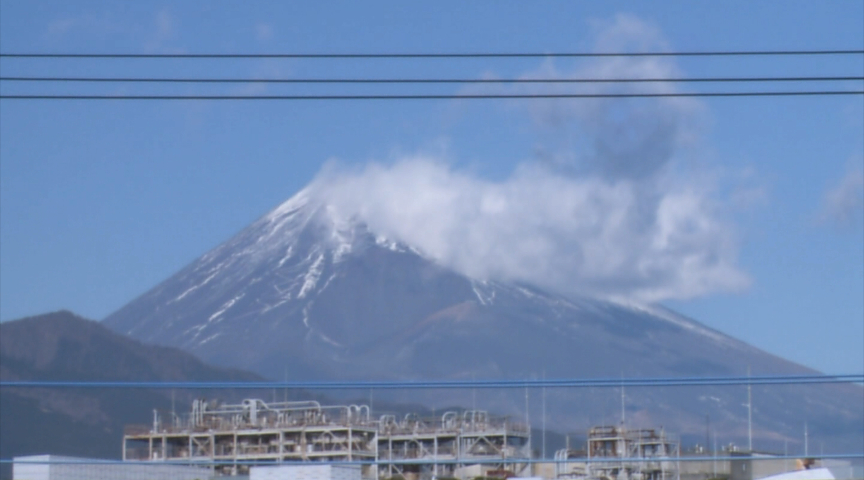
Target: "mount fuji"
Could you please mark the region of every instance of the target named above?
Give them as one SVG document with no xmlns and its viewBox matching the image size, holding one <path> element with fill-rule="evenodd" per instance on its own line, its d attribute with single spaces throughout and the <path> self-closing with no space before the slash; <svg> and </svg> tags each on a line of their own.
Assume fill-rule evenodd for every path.
<svg viewBox="0 0 864 480">
<path fill-rule="evenodd" d="M 106 326 L 140 341 L 182 348 L 213 364 L 250 370 L 273 379 L 320 380 L 583 378 L 745 375 L 749 367 L 753 374 L 808 374 L 814 371 L 772 355 L 663 307 L 587 296 L 564 295 L 509 280 L 473 278 L 443 265 L 413 246 L 370 230 L 362 220 L 343 216 L 307 188 L 236 235 L 105 319 Z M 697 387 L 610 389 L 550 389 L 544 396 L 545 419 L 561 431 L 583 431 L 591 425 L 621 421 L 645 427 L 663 426 L 694 440 L 705 439 L 706 417 L 722 442 L 745 442 L 747 431 L 746 387 Z M 800 444 L 805 421 L 809 426 L 810 439 L 822 438 L 826 449 L 860 451 L 864 446 L 864 390 L 856 385 L 788 385 L 753 387 L 753 430 L 757 448 L 776 449 Z M 432 408 L 473 402 L 500 413 L 537 416 L 542 408 L 535 391 L 526 413 L 527 391 L 412 391 L 393 394 L 396 400 L 419 401 Z"/>
</svg>

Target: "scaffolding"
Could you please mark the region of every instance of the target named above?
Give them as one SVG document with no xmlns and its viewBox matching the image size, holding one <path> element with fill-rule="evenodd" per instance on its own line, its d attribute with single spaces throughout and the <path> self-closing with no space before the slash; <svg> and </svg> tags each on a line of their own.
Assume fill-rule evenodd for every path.
<svg viewBox="0 0 864 480">
<path fill-rule="evenodd" d="M 367 405 L 323 406 L 314 401 L 267 403 L 259 399 L 247 399 L 238 404 L 222 404 L 196 398 L 188 415 L 169 414 L 167 423 L 155 409 L 152 425 L 127 426 L 124 433 L 123 460 L 209 464 L 216 473 L 230 474 L 247 473 L 250 465 L 281 464 L 287 462 L 363 462 L 363 477 L 368 478 L 401 476 L 412 477 L 452 476 L 458 467 L 479 463 L 498 469 L 522 460 L 521 468 L 527 466 L 530 455 L 528 426 L 512 422 L 508 417 L 491 416 L 484 411 L 447 412 L 437 418 L 423 418 L 411 413 L 399 419 L 393 415 L 384 415 L 373 421 Z"/>
</svg>

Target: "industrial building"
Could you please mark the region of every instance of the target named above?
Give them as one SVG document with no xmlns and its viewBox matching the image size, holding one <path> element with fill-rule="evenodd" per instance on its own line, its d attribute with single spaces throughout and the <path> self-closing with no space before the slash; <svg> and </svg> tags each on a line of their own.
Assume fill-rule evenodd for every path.
<svg viewBox="0 0 864 480">
<path fill-rule="evenodd" d="M 679 474 L 678 462 L 680 454 L 680 442 L 662 430 L 648 429 L 628 429 L 622 426 L 599 426 L 591 428 L 588 433 L 587 446 L 587 459 L 583 453 L 567 449 L 560 450 L 555 454 L 557 478 L 604 478 L 654 480 L 668 480 L 677 479 Z M 568 460 L 577 458 L 579 462 L 569 462 Z"/>
<path fill-rule="evenodd" d="M 268 402 L 252 398 L 233 405 L 196 398 L 188 415 L 153 413 L 152 425 L 127 426 L 123 439 L 122 462 L 41 455 L 13 459 L 14 480 L 158 480 L 210 480 L 229 476 L 251 480 L 364 480 L 402 478 L 406 480 L 424 480 L 448 477 L 456 478 L 530 476 L 559 479 L 671 480 L 725 477 L 734 479 L 753 479 L 790 470 L 789 460 L 749 452 L 732 461 L 681 458 L 680 440 L 662 430 L 627 428 L 623 425 L 590 428 L 585 445 L 578 450 L 569 448 L 557 451 L 553 462 L 531 459 L 530 425 L 479 410 L 449 411 L 429 419 L 414 414 L 373 416 L 367 405 L 324 406 L 314 401 Z M 834 478 L 857 478 L 849 463 L 829 465 Z"/>
<path fill-rule="evenodd" d="M 249 476 L 235 477 L 221 477 L 209 468 L 152 462 L 135 463 L 51 455 L 20 456 L 13 459 L 13 480 L 216 480 L 220 478 L 226 478 L 250 480 L 361 480 L 361 467 L 357 465 L 299 464 L 249 467 Z"/>
<path fill-rule="evenodd" d="M 457 469 L 466 465 L 483 464 L 491 468 L 526 469 L 530 456 L 529 427 L 505 417 L 493 416 L 484 411 L 446 412 L 437 418 L 424 418 L 411 414 L 398 418 L 392 414 L 373 419 L 367 405 L 323 406 L 314 401 L 267 403 L 259 399 L 247 399 L 238 404 L 221 404 L 201 399 L 195 400 L 188 415 L 170 415 L 166 422 L 155 410 L 152 426 L 127 426 L 123 441 L 123 459 L 159 462 L 209 462 L 217 473 L 235 474 L 248 472 L 250 465 L 279 464 L 290 462 L 318 461 L 363 463 L 363 478 L 431 476 L 452 476 Z"/>
</svg>

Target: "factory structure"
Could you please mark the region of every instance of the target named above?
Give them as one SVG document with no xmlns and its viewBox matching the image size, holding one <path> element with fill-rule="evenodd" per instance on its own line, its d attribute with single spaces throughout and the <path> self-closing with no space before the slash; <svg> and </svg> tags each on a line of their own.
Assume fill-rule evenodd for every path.
<svg viewBox="0 0 864 480">
<path fill-rule="evenodd" d="M 128 426 L 124 432 L 122 457 L 124 461 L 141 461 L 209 464 L 219 474 L 247 474 L 250 465 L 277 465 L 295 462 L 361 463 L 363 478 L 424 478 L 457 476 L 460 468 L 479 464 L 488 469 L 523 473 L 530 464 L 530 428 L 527 424 L 479 410 L 449 411 L 435 418 L 422 418 L 414 413 L 403 416 L 384 415 L 374 419 L 367 405 L 324 406 L 314 401 L 264 403 L 261 399 L 247 399 L 238 404 L 221 404 L 211 400 L 195 399 L 190 414 L 165 418 L 155 411 L 152 425 Z"/>
<path fill-rule="evenodd" d="M 600 426 L 591 428 L 588 433 L 587 444 L 587 453 L 569 449 L 563 449 L 555 452 L 555 478 L 595 478 L 654 480 L 673 480 L 679 478 L 680 441 L 662 430 L 648 429 L 629 429 L 621 426 Z"/>
<path fill-rule="evenodd" d="M 315 401 L 268 402 L 250 398 L 236 404 L 223 404 L 213 400 L 195 399 L 187 415 L 153 413 L 152 424 L 127 426 L 123 436 L 122 461 L 79 459 L 51 456 L 15 457 L 13 464 L 14 480 L 104 479 L 109 480 L 160 480 L 165 478 L 199 480 L 232 477 L 254 480 L 422 480 L 529 477 L 533 479 L 620 480 L 702 480 L 708 475 L 704 459 L 682 458 L 679 439 L 661 429 L 627 428 L 624 423 L 590 428 L 584 448 L 558 450 L 553 459 L 532 458 L 530 425 L 504 416 L 494 416 L 483 410 L 448 411 L 438 416 L 424 418 L 415 414 L 373 416 L 369 405 L 323 405 Z M 772 459 L 749 452 L 746 459 L 719 469 L 716 460 L 710 466 L 715 478 L 754 478 L 786 470 L 785 459 Z M 693 464 L 682 470 L 681 462 Z"/>
<path fill-rule="evenodd" d="M 367 405 L 324 406 L 315 401 L 268 402 L 250 398 L 236 404 L 223 404 L 213 400 L 195 399 L 190 412 L 182 415 L 153 413 L 152 424 L 127 426 L 123 437 L 122 460 L 104 460 L 38 455 L 13 458 L 13 480 L 161 480 L 165 479 L 212 480 L 229 477 L 247 480 L 434 480 L 501 479 L 513 477 L 562 480 L 700 480 L 711 478 L 746 480 L 789 471 L 788 458 L 748 451 L 732 462 L 682 456 L 680 440 L 662 429 L 627 428 L 623 421 L 618 425 L 590 427 L 584 448 L 558 450 L 553 459 L 532 457 L 530 424 L 502 416 L 494 416 L 483 410 L 448 411 L 434 417 L 382 415 L 375 418 Z M 831 463 L 832 478 L 861 478 L 848 464 Z"/>
</svg>

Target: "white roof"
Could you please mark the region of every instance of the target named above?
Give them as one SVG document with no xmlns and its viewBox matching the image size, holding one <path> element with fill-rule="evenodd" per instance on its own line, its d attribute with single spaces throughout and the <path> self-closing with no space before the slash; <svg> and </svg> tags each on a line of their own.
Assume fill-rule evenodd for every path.
<svg viewBox="0 0 864 480">
<path fill-rule="evenodd" d="M 835 477 L 828 468 L 818 468 L 801 470 L 764 477 L 759 480 L 834 480 Z"/>
</svg>

